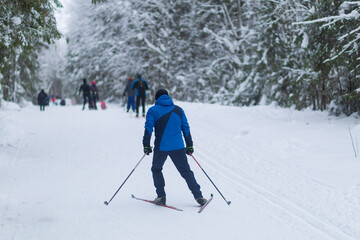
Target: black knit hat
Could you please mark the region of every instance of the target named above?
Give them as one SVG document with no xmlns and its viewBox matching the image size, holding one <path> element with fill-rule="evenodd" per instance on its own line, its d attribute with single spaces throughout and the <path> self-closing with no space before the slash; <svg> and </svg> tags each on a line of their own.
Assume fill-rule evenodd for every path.
<svg viewBox="0 0 360 240">
<path fill-rule="evenodd" d="M 164 89 L 160 89 L 156 92 L 155 96 L 155 100 L 157 100 L 160 96 L 164 95 L 168 95 L 168 94 L 167 90 Z"/>
</svg>

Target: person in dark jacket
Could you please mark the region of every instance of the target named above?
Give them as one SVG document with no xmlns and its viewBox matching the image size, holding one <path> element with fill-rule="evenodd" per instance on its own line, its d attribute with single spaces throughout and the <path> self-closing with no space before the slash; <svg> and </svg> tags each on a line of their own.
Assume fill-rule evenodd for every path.
<svg viewBox="0 0 360 240">
<path fill-rule="evenodd" d="M 150 144 L 150 140 L 154 128 L 155 130 L 154 153 L 151 171 L 153 176 L 154 185 L 156 189 L 157 197 L 154 201 L 158 204 L 166 204 L 165 181 L 162 172 L 163 166 L 168 155 L 181 175 L 185 180 L 195 199 L 200 205 L 204 205 L 206 201 L 200 190 L 200 186 L 197 182 L 193 173 L 188 163 L 186 155 L 194 152 L 193 143 L 188 122 L 185 113 L 181 107 L 175 105 L 165 89 L 161 89 L 156 92 L 155 99 L 156 100 L 155 105 L 149 109 L 146 115 L 145 129 L 143 139 L 144 154 L 145 153 L 149 155 L 152 151 Z M 183 135 L 186 143 L 186 149 L 184 146 Z"/>
<path fill-rule="evenodd" d="M 142 105 L 142 114 L 144 118 L 145 116 L 145 106 L 146 94 L 146 90 L 148 90 L 149 89 L 147 81 L 143 79 L 142 78 L 141 74 L 138 74 L 136 79 L 131 86 L 131 89 L 136 89 L 136 117 L 140 116 L 139 115 L 139 113 L 140 101 Z"/>
<path fill-rule="evenodd" d="M 46 104 L 47 106 L 48 95 L 44 92 L 43 88 L 38 95 L 37 97 L 37 101 L 40 107 L 40 111 L 44 111 L 45 109 Z"/>
<path fill-rule="evenodd" d="M 90 87 L 90 94 L 91 108 L 95 109 L 96 110 L 97 110 L 97 106 L 96 103 L 99 99 L 98 91 L 95 81 L 92 81 L 92 83 Z"/>
<path fill-rule="evenodd" d="M 135 99 L 136 94 L 136 90 L 131 88 L 132 85 L 134 81 L 133 77 L 129 77 L 128 81 L 123 93 L 124 97 L 127 93 L 127 112 L 129 112 L 131 106 L 132 108 L 133 112 L 134 111 L 136 110 Z"/>
<path fill-rule="evenodd" d="M 79 92 L 79 96 L 82 90 L 83 94 L 83 100 L 84 98 L 83 106 L 82 110 L 86 109 L 85 108 L 86 103 L 88 102 L 89 104 L 89 109 L 90 107 L 90 87 L 87 83 L 86 79 L 83 79 L 83 83 L 80 87 Z"/>
</svg>

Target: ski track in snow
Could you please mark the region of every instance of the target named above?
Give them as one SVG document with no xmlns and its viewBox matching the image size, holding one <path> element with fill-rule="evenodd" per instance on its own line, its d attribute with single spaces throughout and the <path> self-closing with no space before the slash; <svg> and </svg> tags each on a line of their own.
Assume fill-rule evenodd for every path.
<svg viewBox="0 0 360 240">
<path fill-rule="evenodd" d="M 313 214 L 307 209 L 297 206 L 290 202 L 285 199 L 282 199 L 274 193 L 267 190 L 263 188 L 251 181 L 245 178 L 241 177 L 241 175 L 235 173 L 230 169 L 225 168 L 221 165 L 214 161 L 207 153 L 201 152 L 201 155 L 206 159 L 210 160 L 213 166 L 210 165 L 214 170 L 217 169 L 217 172 L 220 168 L 221 175 L 229 180 L 231 185 L 237 185 L 242 189 L 237 192 L 241 195 L 245 193 L 245 194 L 250 195 L 248 194 L 256 195 L 255 198 L 260 198 L 268 202 L 281 210 L 290 215 L 290 218 L 292 218 L 309 223 L 313 227 L 323 232 L 330 237 L 334 239 L 347 239 L 351 240 L 355 239 L 348 235 L 332 223 L 325 220 L 320 217 Z M 248 151 L 245 149 L 239 149 L 238 153 L 243 154 Z M 224 142 L 224 138 L 221 138 L 220 142 Z M 229 143 L 229 147 L 234 144 Z M 215 164 L 217 168 L 214 168 Z"/>
<path fill-rule="evenodd" d="M 343 127 L 346 131 L 348 124 L 339 119 L 325 117 L 321 114 L 291 111 L 269 107 L 237 108 L 214 105 L 181 103 L 188 117 L 194 142 L 196 158 L 226 198 L 233 203 L 229 207 L 190 157 L 189 163 L 202 188 L 204 198 L 214 192 L 214 199 L 202 214 L 197 214 L 198 208 L 185 184 L 169 159 L 164 165 L 164 174 L 167 186 L 168 204 L 181 208 L 183 213 L 132 200 L 131 193 L 140 198 L 151 199 L 155 197 L 150 169 L 152 156 L 146 157 L 109 205 L 105 206 L 102 201 L 109 200 L 142 156 L 142 139 L 144 119 L 136 119 L 117 105 L 110 105 L 107 111 L 81 111 L 81 106 L 62 107 L 50 107 L 44 112 L 39 112 L 37 107 L 29 106 L 20 111 L 0 110 L 0 230 L 0 240 L 17 239 L 194 239 L 318 239 L 328 239 L 351 240 L 360 239 L 360 180 L 348 178 L 355 183 L 346 187 L 336 187 L 313 173 L 319 169 L 313 168 L 309 174 L 303 166 L 315 161 L 324 152 L 310 152 L 318 137 L 333 137 L 349 139 L 349 135 L 339 136 Z M 360 166 L 347 157 L 352 151 L 340 151 L 339 156 L 345 158 L 345 163 L 354 164 L 355 172 Z M 295 156 L 312 158 L 310 162 L 297 160 Z M 309 128 L 312 135 L 307 142 L 305 133 Z M 353 135 L 360 134 L 356 127 Z M 347 142 L 342 147 L 352 147 Z"/>
<path fill-rule="evenodd" d="M 237 194 L 249 194 L 256 195 L 255 198 L 260 198 L 270 203 L 275 207 L 289 215 L 293 218 L 307 223 L 333 239 L 344 239 L 353 240 L 358 239 L 348 234 L 340 222 L 336 222 L 336 219 L 329 221 L 319 214 L 319 216 L 313 211 L 317 209 L 309 209 L 310 206 L 302 205 L 298 202 L 294 202 L 276 194 L 276 193 L 257 184 L 252 180 L 243 177 L 239 169 L 234 170 L 232 166 L 225 166 L 221 164 L 208 153 L 200 150 L 199 155 L 204 159 L 212 163 L 208 166 L 231 182 L 229 185 L 238 185 L 241 189 Z M 218 129 L 211 127 L 211 124 L 205 124 L 199 123 L 195 127 L 201 133 L 211 132 L 215 137 L 211 141 L 205 136 L 201 140 L 201 149 L 207 149 L 206 145 L 215 146 L 218 141 L 223 146 L 227 146 L 220 155 L 224 156 L 228 159 L 240 158 L 240 161 L 245 158 L 249 161 L 259 163 L 264 169 L 256 168 L 252 174 L 259 175 L 266 174 L 265 172 L 274 172 L 282 177 L 282 179 L 291 179 L 298 183 L 303 183 L 295 190 L 299 192 L 300 188 L 307 188 L 313 192 L 321 190 L 323 196 L 329 196 L 337 194 L 330 189 L 321 187 L 315 180 L 303 179 L 293 173 L 289 176 L 289 171 L 285 171 L 277 166 L 263 159 L 255 152 L 245 145 L 240 145 L 227 135 L 226 135 Z M 360 220 L 358 215 L 359 211 L 359 206 L 358 204 L 353 218 Z M 203 118 L 207 119 L 211 118 L 212 114 L 204 114 Z M 246 130 L 241 132 L 242 136 L 250 133 L 250 131 Z M 232 154 L 227 154 L 229 149 L 231 149 Z M 221 151 L 222 149 L 215 148 L 215 151 Z M 338 214 L 342 215 L 341 208 Z M 342 199 L 341 195 L 335 197 Z M 351 206 L 347 211 L 352 210 Z M 275 116 L 272 112 L 271 116 Z M 246 171 L 250 169 L 246 168 Z M 264 172 L 260 172 L 262 169 Z"/>
</svg>

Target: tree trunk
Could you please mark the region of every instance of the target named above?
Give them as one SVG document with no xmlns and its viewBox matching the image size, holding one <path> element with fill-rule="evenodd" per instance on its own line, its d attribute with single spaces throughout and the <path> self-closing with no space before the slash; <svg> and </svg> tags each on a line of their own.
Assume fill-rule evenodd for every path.
<svg viewBox="0 0 360 240">
<path fill-rule="evenodd" d="M 9 101 L 10 99 L 10 66 L 6 63 L 4 63 L 3 79 L 2 86 L 3 94 L 3 98 L 5 101 Z"/>
<path fill-rule="evenodd" d="M 242 3 L 241 0 L 238 0 L 237 3 L 238 16 L 237 27 L 238 36 L 240 39 L 241 35 L 241 28 L 242 24 L 241 15 L 242 15 L 241 8 Z"/>
<path fill-rule="evenodd" d="M 16 78 L 16 69 L 17 63 L 16 59 L 17 59 L 15 52 L 12 57 L 12 69 L 10 73 L 10 82 L 11 86 L 10 91 L 11 97 L 10 99 L 14 102 L 16 102 L 16 83 L 17 85 Z"/>
<path fill-rule="evenodd" d="M 327 101 L 326 103 L 327 99 L 326 86 L 326 82 L 325 78 L 322 79 L 321 94 L 321 111 L 323 111 L 326 109 Z"/>
</svg>

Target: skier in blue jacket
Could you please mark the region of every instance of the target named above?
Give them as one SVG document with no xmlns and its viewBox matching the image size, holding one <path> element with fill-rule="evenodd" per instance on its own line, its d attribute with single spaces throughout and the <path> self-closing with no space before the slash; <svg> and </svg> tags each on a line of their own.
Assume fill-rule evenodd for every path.
<svg viewBox="0 0 360 240">
<path fill-rule="evenodd" d="M 195 199 L 200 205 L 204 205 L 206 203 L 206 199 L 201 194 L 200 187 L 195 178 L 194 174 L 191 170 L 187 160 L 186 154 L 193 153 L 194 149 L 189 125 L 183 109 L 175 105 L 165 89 L 161 89 L 156 92 L 155 99 L 156 100 L 155 105 L 149 109 L 146 115 L 145 129 L 143 139 L 144 153 L 149 154 L 153 151 L 150 145 L 150 141 L 153 130 L 155 127 L 154 155 L 151 169 L 153 176 L 154 185 L 156 189 L 157 197 L 154 202 L 158 204 L 166 204 L 165 181 L 162 172 L 163 165 L 169 155 L 178 171 L 185 180 Z M 186 148 L 185 148 L 183 139 L 183 135 L 186 143 Z"/>
</svg>

